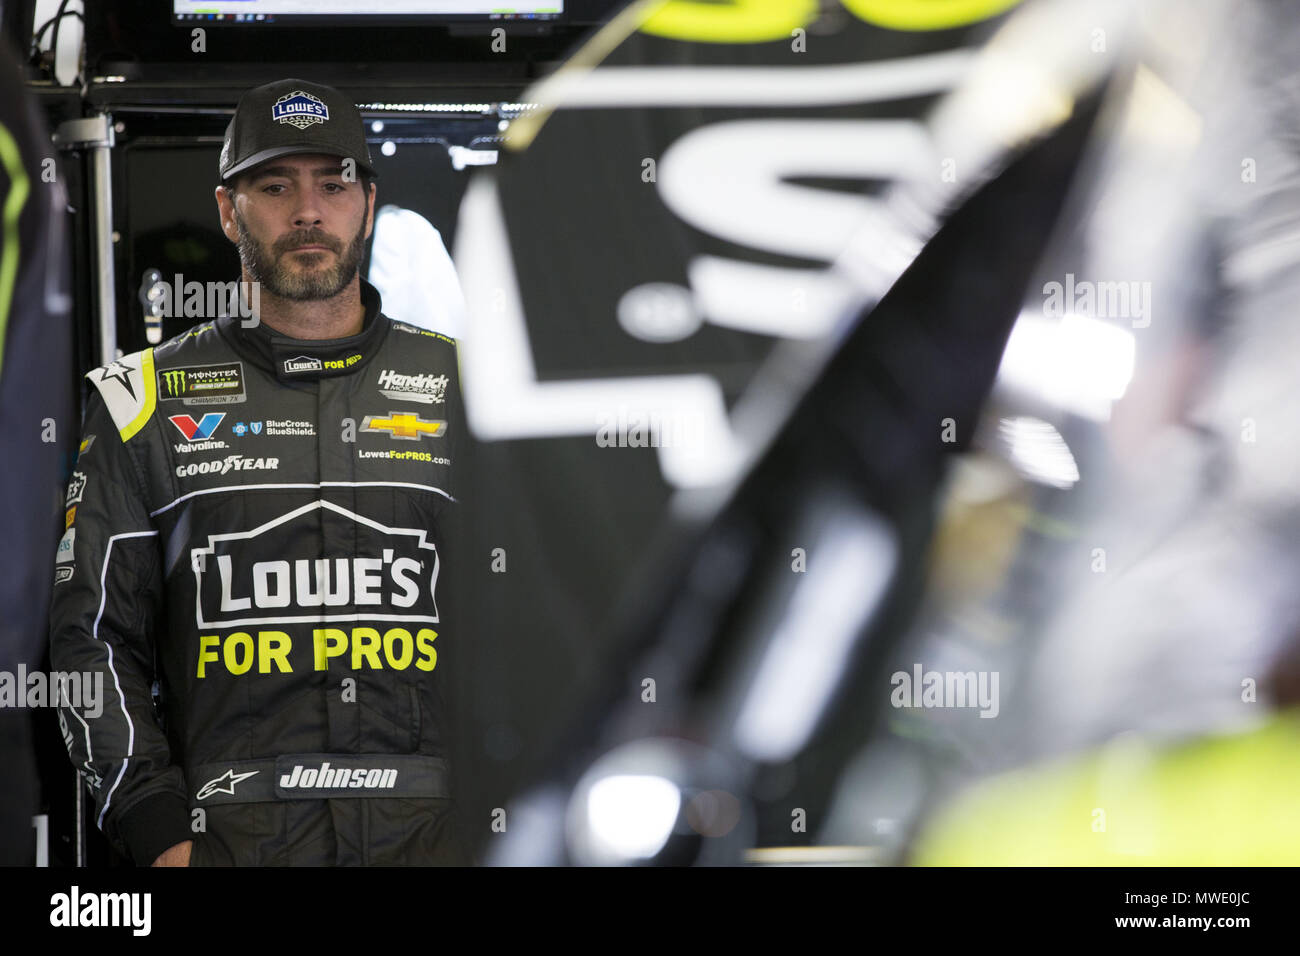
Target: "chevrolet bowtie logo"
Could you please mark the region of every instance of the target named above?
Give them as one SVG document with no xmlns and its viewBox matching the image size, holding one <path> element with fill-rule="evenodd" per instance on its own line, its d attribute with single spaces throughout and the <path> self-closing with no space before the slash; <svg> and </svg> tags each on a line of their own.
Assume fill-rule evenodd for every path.
<svg viewBox="0 0 1300 956">
<path fill-rule="evenodd" d="M 363 419 L 362 430 L 374 432 L 390 432 L 394 438 L 417 441 L 423 437 L 439 437 L 446 431 L 447 421 L 435 420 L 424 420 L 414 413 L 404 412 L 390 412 L 388 416 L 367 416 Z"/>
</svg>

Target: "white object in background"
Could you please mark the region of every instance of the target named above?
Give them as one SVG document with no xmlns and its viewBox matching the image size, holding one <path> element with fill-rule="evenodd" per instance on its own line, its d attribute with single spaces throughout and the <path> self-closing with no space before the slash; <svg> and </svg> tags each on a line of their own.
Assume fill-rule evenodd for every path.
<svg viewBox="0 0 1300 956">
<path fill-rule="evenodd" d="M 453 167 L 457 171 L 463 171 L 468 165 L 491 165 L 496 164 L 498 160 L 498 151 L 493 150 L 474 149 L 453 145 L 448 147 L 448 151 Z"/>
<path fill-rule="evenodd" d="M 32 824 L 35 830 L 35 839 L 36 843 L 35 862 L 35 867 L 49 867 L 48 815 L 44 814 L 32 816 Z"/>
<path fill-rule="evenodd" d="M 61 51 L 56 51 L 55 72 L 58 83 L 63 86 L 71 86 L 79 73 L 84 26 L 80 17 L 64 16 L 60 29 L 59 38 Z M 57 13 L 61 0 L 37 0 L 33 23 L 34 30 L 38 29 Z M 50 26 L 42 39 L 42 49 L 49 49 L 54 37 L 54 27 Z M 65 10 L 84 11 L 83 3 L 70 4 Z"/>
<path fill-rule="evenodd" d="M 383 301 L 383 312 L 390 318 L 457 338 L 466 324 L 467 307 L 456 271 L 438 230 L 420 214 L 394 205 L 386 205 L 377 212 L 368 280 L 379 290 Z"/>
</svg>

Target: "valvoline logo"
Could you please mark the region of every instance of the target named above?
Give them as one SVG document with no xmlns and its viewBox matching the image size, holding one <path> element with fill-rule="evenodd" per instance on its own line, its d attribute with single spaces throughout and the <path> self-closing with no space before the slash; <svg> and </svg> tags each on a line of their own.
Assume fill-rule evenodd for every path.
<svg viewBox="0 0 1300 956">
<path fill-rule="evenodd" d="M 188 414 L 170 416 L 169 420 L 182 434 L 189 441 L 209 439 L 214 433 L 225 416 L 225 413 L 214 413 L 206 413 L 198 423 Z"/>
</svg>

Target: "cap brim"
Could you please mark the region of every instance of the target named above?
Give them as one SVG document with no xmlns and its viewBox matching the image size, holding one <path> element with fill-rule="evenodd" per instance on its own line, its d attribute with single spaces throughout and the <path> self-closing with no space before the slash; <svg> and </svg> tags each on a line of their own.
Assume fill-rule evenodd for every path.
<svg viewBox="0 0 1300 956">
<path fill-rule="evenodd" d="M 312 154 L 337 155 L 342 159 L 347 158 L 356 159 L 357 165 L 372 176 L 378 177 L 372 166 L 342 150 L 333 150 L 323 145 L 306 145 L 300 146 L 282 146 L 270 148 L 254 154 L 224 172 L 221 177 L 223 184 L 234 177 L 272 159 L 288 155 Z"/>
</svg>

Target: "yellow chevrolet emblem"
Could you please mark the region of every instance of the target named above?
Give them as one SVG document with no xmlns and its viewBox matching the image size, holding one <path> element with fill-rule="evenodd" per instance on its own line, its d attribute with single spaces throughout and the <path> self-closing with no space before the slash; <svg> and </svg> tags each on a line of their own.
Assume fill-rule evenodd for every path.
<svg viewBox="0 0 1300 956">
<path fill-rule="evenodd" d="M 446 429 L 447 421 L 433 420 L 424 420 L 414 413 L 402 412 L 390 412 L 389 416 L 366 416 L 362 424 L 362 430 L 369 431 L 391 432 L 394 438 L 418 441 L 421 437 L 439 437 Z"/>
</svg>

